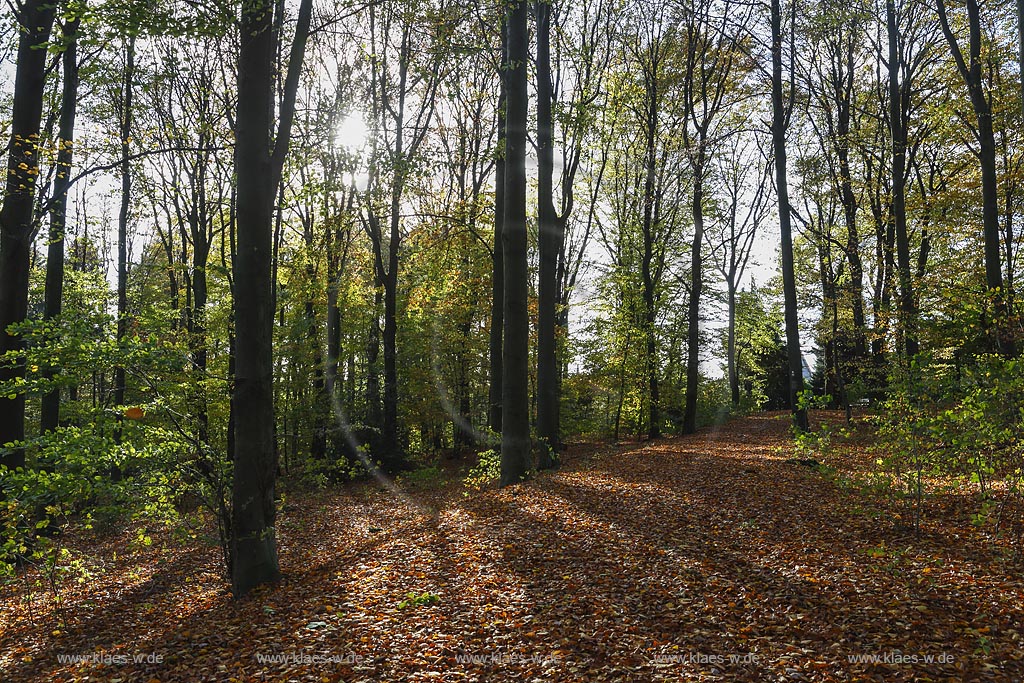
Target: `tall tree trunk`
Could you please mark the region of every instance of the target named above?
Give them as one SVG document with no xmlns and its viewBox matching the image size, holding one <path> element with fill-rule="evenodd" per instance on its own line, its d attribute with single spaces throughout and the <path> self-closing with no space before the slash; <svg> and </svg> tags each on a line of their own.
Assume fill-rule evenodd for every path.
<svg viewBox="0 0 1024 683">
<path fill-rule="evenodd" d="M 191 317 L 191 337 L 193 369 L 199 381 L 197 388 L 195 411 L 197 428 L 196 435 L 198 442 L 205 444 L 208 440 L 209 422 L 205 384 L 208 362 L 206 310 L 208 299 L 208 282 L 206 272 L 210 243 L 193 239 L 192 286 L 193 310 Z"/>
<path fill-rule="evenodd" d="M 23 27 L 19 37 L 12 113 L 10 123 L 11 134 L 5 190 L 0 215 L 0 357 L 9 352 L 19 352 L 23 347 L 22 335 L 6 333 L 9 325 L 23 321 L 27 315 L 31 247 L 34 234 L 33 209 L 38 171 L 38 147 L 48 51 L 41 47 L 49 38 L 54 19 L 55 4 L 46 0 L 24 0 L 16 17 L 19 25 Z M 25 395 L 19 392 L 12 398 L 0 396 L 0 444 L 23 441 L 25 434 Z M 25 376 L 25 364 L 21 360 L 0 366 L 0 382 L 8 382 Z M 13 448 L 0 455 L 0 464 L 13 468 L 25 465 L 25 454 L 21 448 Z"/>
<path fill-rule="evenodd" d="M 693 434 L 696 430 L 697 401 L 699 377 L 699 307 L 702 285 L 702 247 L 704 228 L 703 199 L 703 161 L 694 165 L 694 185 L 692 197 L 692 215 L 694 227 L 694 234 L 691 249 L 691 285 L 689 295 L 687 317 L 688 324 L 687 341 L 687 378 L 683 426 L 683 434 Z M 704 152 L 698 152 L 702 157 Z"/>
<path fill-rule="evenodd" d="M 517 0 L 508 4 L 507 17 L 508 60 L 506 67 L 507 80 L 505 198 L 505 217 L 502 232 L 504 255 L 504 320 L 502 400 L 501 486 L 513 485 L 526 477 L 531 465 L 531 444 L 529 418 L 529 347 L 528 279 L 526 212 L 526 158 L 528 102 L 527 70 L 528 55 L 527 0 Z"/>
<path fill-rule="evenodd" d="M 231 555 L 232 591 L 236 597 L 244 595 L 259 584 L 276 581 L 280 576 L 276 546 L 275 507 L 276 460 L 274 430 L 273 357 L 272 237 L 274 189 L 278 186 L 290 136 L 297 87 L 311 18 L 311 0 L 301 0 L 283 92 L 276 141 L 271 147 L 274 100 L 274 61 L 276 37 L 273 30 L 274 15 L 270 0 L 242 0 L 238 68 L 238 104 L 235 126 L 235 155 L 237 198 L 237 256 L 234 262 L 236 325 L 236 358 L 233 412 L 235 417 L 234 472 L 232 496 Z"/>
<path fill-rule="evenodd" d="M 644 305 L 644 328 L 646 351 L 646 370 L 650 405 L 649 410 L 648 437 L 652 440 L 661 436 L 660 413 L 660 396 L 657 355 L 656 322 L 656 285 L 652 271 L 654 246 L 656 188 L 657 138 L 659 111 L 659 97 L 657 85 L 657 62 L 654 63 L 651 75 L 646 85 L 648 102 L 645 136 L 646 136 L 645 162 L 643 231 L 643 255 L 641 267 L 642 294 Z"/>
<path fill-rule="evenodd" d="M 365 394 L 366 412 L 365 417 L 367 424 L 379 428 L 382 422 L 381 405 L 380 379 L 378 363 L 380 352 L 380 341 L 381 331 L 379 317 L 383 296 L 381 288 L 377 287 L 374 294 L 373 314 L 366 347 L 366 377 Z"/>
<path fill-rule="evenodd" d="M 58 134 L 57 168 L 51 205 L 44 299 L 44 319 L 53 321 L 59 317 L 62 309 L 65 263 L 65 246 L 67 201 L 73 158 L 74 137 L 79 79 L 77 55 L 77 37 L 81 19 L 77 16 L 63 25 L 63 34 L 67 43 L 62 57 L 63 77 L 61 107 Z M 42 434 L 58 428 L 60 413 L 60 388 L 54 388 L 42 397 L 40 426 Z M 44 376 L 49 379 L 55 377 L 55 368 L 47 367 L 44 371 Z"/>
<path fill-rule="evenodd" d="M 125 49 L 125 65 L 120 102 L 120 126 L 119 130 L 121 153 L 120 169 L 121 179 L 121 201 L 118 218 L 117 249 L 117 320 L 116 335 L 118 344 L 122 344 L 127 334 L 127 282 L 128 246 L 127 237 L 131 208 L 131 175 L 130 152 L 133 123 L 133 82 L 135 75 L 135 49 L 136 39 L 134 35 L 128 38 Z M 119 406 L 125 405 L 126 371 L 123 365 L 119 364 L 115 367 L 114 386 L 114 405 Z M 114 433 L 114 442 L 121 443 L 121 417 L 118 416 L 118 425 Z M 119 472 L 115 470 L 112 475 L 119 476 Z"/>
<path fill-rule="evenodd" d="M 232 537 L 232 589 L 236 596 L 244 595 L 254 586 L 279 579 L 274 521 L 276 517 L 274 491 L 277 466 L 274 444 L 274 425 L 272 335 L 274 308 L 271 286 L 273 203 L 275 186 L 271 169 L 270 131 L 272 127 L 274 38 L 269 0 L 244 0 L 241 12 L 241 42 L 238 67 L 238 108 L 236 116 L 237 254 L 233 264 L 235 287 L 235 376 L 234 407 L 235 435 Z"/>
<path fill-rule="evenodd" d="M 946 11 L 945 0 L 937 0 L 937 9 L 942 30 L 958 69 L 968 89 L 971 102 L 977 121 L 978 156 L 981 169 L 982 189 L 982 208 L 986 286 L 994 300 L 996 321 L 992 330 L 996 347 L 1004 354 L 1013 355 L 1015 351 L 1012 338 L 1007 334 L 1007 322 L 1003 319 L 1006 312 L 1006 295 L 1003 289 L 1003 280 L 1000 256 L 1001 248 L 998 197 L 998 178 L 996 170 L 996 149 L 991 106 L 986 92 L 982 70 L 981 48 L 983 40 L 978 0 L 966 0 L 966 5 L 969 33 L 969 52 L 966 60 L 955 35 L 951 30 Z"/>
<path fill-rule="evenodd" d="M 404 464 L 404 457 L 399 441 L 398 406 L 397 351 L 397 308 L 398 250 L 401 238 L 400 229 L 400 190 L 396 188 L 393 192 L 390 222 L 390 237 L 388 249 L 388 269 L 384 277 L 383 378 L 383 417 L 380 454 L 386 469 L 396 470 Z"/>
<path fill-rule="evenodd" d="M 1018 36 L 1018 59 L 1019 73 L 1022 74 L 1020 81 L 1020 102 L 1022 109 L 1022 116 L 1024 116 L 1024 0 L 1016 0 L 1016 12 Z"/>
<path fill-rule="evenodd" d="M 552 198 L 554 163 L 552 109 L 553 92 L 550 53 L 551 4 L 549 0 L 536 2 L 537 32 L 537 139 L 538 169 L 538 248 L 539 254 L 537 348 L 537 434 L 546 447 L 539 450 L 538 469 L 549 469 L 556 466 L 560 424 L 559 385 L 556 340 L 556 311 L 559 298 L 557 276 L 558 260 L 562 247 L 561 227 Z"/>
<path fill-rule="evenodd" d="M 799 337 L 799 325 L 796 290 L 790 206 L 788 191 L 786 148 L 785 138 L 788 118 L 783 96 L 782 59 L 782 23 L 781 0 L 771 0 L 772 59 L 772 133 L 780 224 L 781 262 L 783 282 L 789 398 L 795 424 L 798 430 L 806 431 L 808 427 L 807 412 L 799 407 L 799 396 L 804 388 L 802 361 Z"/>
<path fill-rule="evenodd" d="M 727 300 L 728 312 L 727 335 L 727 367 L 732 408 L 737 408 L 740 403 L 740 390 L 738 368 L 738 358 L 736 354 L 736 303 L 737 295 L 735 283 L 731 279 L 728 283 Z"/>
<path fill-rule="evenodd" d="M 890 134 L 892 143 L 892 210 L 895 227 L 895 236 L 900 293 L 899 304 L 901 316 L 901 333 L 903 340 L 903 350 L 908 363 L 918 352 L 917 327 L 917 315 L 910 261 L 910 251 L 906 211 L 906 168 L 907 124 L 901 104 L 900 68 L 902 61 L 899 46 L 899 34 L 894 0 L 887 0 L 886 7 L 888 42 L 888 61 L 889 81 L 888 85 Z"/>
<path fill-rule="evenodd" d="M 489 336 L 489 370 L 488 425 L 492 431 L 500 433 L 502 429 L 502 379 L 504 288 L 503 230 L 505 206 L 505 172 L 507 156 L 504 149 L 506 138 L 506 121 L 505 110 L 507 102 L 507 95 L 505 66 L 507 62 L 507 40 L 506 23 L 503 19 L 501 27 L 502 52 L 499 73 L 500 90 L 498 103 L 497 142 L 499 153 L 495 167 L 494 234 L 492 256 L 492 283 L 491 314 Z"/>
<path fill-rule="evenodd" d="M 866 332 L 866 323 L 863 294 L 864 286 L 864 269 L 860 253 L 860 243 L 857 222 L 857 199 L 853 187 L 849 155 L 851 135 L 855 67 L 856 41 L 851 39 L 847 43 L 843 85 L 837 96 L 837 154 L 840 179 L 840 198 L 843 208 L 844 221 L 847 234 L 845 254 L 850 270 L 849 288 L 854 330 L 854 355 L 862 359 L 867 353 Z"/>
<path fill-rule="evenodd" d="M 320 460 L 326 457 L 327 447 L 327 401 L 323 354 L 318 332 L 320 328 L 317 319 L 313 284 L 317 279 L 315 263 L 316 249 L 312 216 L 308 214 L 303 217 L 303 237 L 308 256 L 305 267 L 306 286 L 309 293 L 304 304 L 304 313 L 306 324 L 306 336 L 309 347 L 313 354 L 312 363 L 313 384 L 312 389 L 312 431 L 310 445 L 310 454 L 312 458 Z"/>
</svg>

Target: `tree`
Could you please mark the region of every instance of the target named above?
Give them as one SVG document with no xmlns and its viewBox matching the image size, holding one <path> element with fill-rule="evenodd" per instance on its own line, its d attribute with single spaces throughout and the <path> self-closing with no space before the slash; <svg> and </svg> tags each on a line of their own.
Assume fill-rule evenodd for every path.
<svg viewBox="0 0 1024 683">
<path fill-rule="evenodd" d="M 124 39 L 124 68 L 120 85 L 115 98 L 115 107 L 118 117 L 118 129 L 120 152 L 121 199 L 118 215 L 117 242 L 117 325 L 116 339 L 119 344 L 124 342 L 128 327 L 127 295 L 128 277 L 128 231 L 131 212 L 132 174 L 131 161 L 131 140 L 133 133 L 135 61 L 137 35 L 132 33 Z M 115 368 L 114 387 L 114 402 L 118 407 L 125 404 L 126 368 L 120 364 Z M 120 426 L 114 432 L 115 442 L 121 442 L 121 431 Z"/>
<path fill-rule="evenodd" d="M 499 97 L 497 107 L 497 148 L 495 165 L 494 216 L 492 256 L 491 310 L 489 336 L 489 370 L 488 427 L 499 434 L 502 430 L 502 398 L 503 394 L 502 375 L 504 316 L 504 249 L 503 227 L 505 215 L 505 184 L 507 157 L 506 149 L 507 133 L 506 117 L 507 103 L 507 20 L 503 16 L 501 24 L 501 52 L 498 66 L 499 84 Z"/>
<path fill-rule="evenodd" d="M 685 47 L 677 22 L 668 17 L 664 6 L 641 5 L 626 15 L 624 29 L 629 37 L 621 46 L 606 119 L 611 157 L 605 191 L 610 193 L 610 221 L 598 221 L 598 234 L 615 268 L 613 280 L 618 290 L 622 312 L 630 318 L 642 346 L 647 409 L 646 431 L 648 438 L 658 438 L 662 432 L 661 377 L 659 321 L 667 302 L 667 273 L 673 261 L 684 224 L 680 211 L 689 178 L 681 130 L 686 124 L 683 96 L 682 60 Z"/>
<path fill-rule="evenodd" d="M 996 148 L 992 108 L 983 73 L 982 46 L 983 42 L 979 0 L 966 0 L 966 15 L 968 27 L 968 52 L 965 58 L 959 39 L 951 27 L 945 0 L 935 0 L 939 22 L 960 76 L 967 88 L 975 119 L 974 135 L 978 144 L 977 153 L 982 179 L 982 211 L 986 284 L 995 304 L 995 323 L 993 330 L 996 348 L 1008 355 L 1014 355 L 1014 344 L 1005 331 L 1006 294 L 1003 290 L 1003 279 L 1000 255 L 1000 238 L 998 184 L 996 165 Z"/>
<path fill-rule="evenodd" d="M 438 33 L 429 35 L 427 44 L 418 44 L 414 17 L 393 2 L 370 7 L 371 68 L 370 85 L 371 116 L 380 133 L 372 138 L 369 181 L 361 203 L 361 219 L 372 243 L 375 271 L 383 302 L 383 412 L 377 449 L 386 469 L 399 469 L 405 461 L 399 438 L 398 353 L 397 338 L 400 253 L 404 237 L 402 204 L 434 115 L 438 87 L 444 76 L 441 69 L 444 22 L 439 15 L 433 25 Z M 425 55 L 425 61 L 418 60 L 419 55 Z"/>
<path fill-rule="evenodd" d="M 737 297 L 740 284 L 749 261 L 756 236 L 767 211 L 770 164 L 765 163 L 764 154 L 759 145 L 748 136 L 737 136 L 718 160 L 719 174 L 724 194 L 724 215 L 718 222 L 718 232 L 712 246 L 712 253 L 716 266 L 726 283 L 727 325 L 726 330 L 726 360 L 732 407 L 738 407 L 741 399 L 736 331 Z"/>
<path fill-rule="evenodd" d="M 861 360 L 867 353 L 864 300 L 864 265 L 861 255 L 861 239 L 858 217 L 859 205 L 850 153 L 857 133 L 856 99 L 858 95 L 856 74 L 864 30 L 863 11 L 859 5 L 826 2 L 808 20 L 805 31 L 810 44 L 805 87 L 808 92 L 808 123 L 818 137 L 827 166 L 832 189 L 842 205 L 846 237 L 843 251 L 849 267 L 846 287 L 851 309 L 853 328 L 853 356 Z"/>
<path fill-rule="evenodd" d="M 692 176 L 691 212 L 694 230 L 691 245 L 690 284 L 687 311 L 687 379 L 682 431 L 688 435 L 696 430 L 700 353 L 700 303 L 703 286 L 703 258 L 705 223 L 705 187 L 713 159 L 724 140 L 736 133 L 737 122 L 725 119 L 724 114 L 746 95 L 739 87 L 742 74 L 744 53 L 742 42 L 747 33 L 750 11 L 736 6 L 729 0 L 719 3 L 712 0 L 702 0 L 686 10 L 682 19 L 686 40 L 686 48 L 683 77 L 683 104 L 687 121 L 681 129 Z"/>
<path fill-rule="evenodd" d="M 528 40 L 527 14 L 528 8 L 526 0 L 517 0 L 508 4 L 507 17 L 506 112 L 504 214 L 502 237 L 504 273 L 503 320 L 501 467 L 500 486 L 516 484 L 526 477 L 531 465 L 531 443 L 529 419 L 529 336 L 526 204 L 526 161 L 528 93 L 527 84 Z"/>
<path fill-rule="evenodd" d="M 799 398 L 804 388 L 802 356 L 800 346 L 795 272 L 794 267 L 791 210 L 788 185 L 786 149 L 786 133 L 793 104 L 792 81 L 788 104 L 784 96 L 783 85 L 783 22 L 781 0 L 771 0 L 771 59 L 772 121 L 771 126 L 780 230 L 780 255 L 784 294 L 784 314 L 786 333 L 786 348 L 789 383 L 789 400 L 796 428 L 803 431 L 808 430 L 807 411 L 800 407 Z"/>
<path fill-rule="evenodd" d="M 238 71 L 238 105 L 235 123 L 235 161 L 237 196 L 237 254 L 232 265 L 235 287 L 236 360 L 233 395 L 234 431 L 234 473 L 232 497 L 231 554 L 232 591 L 236 597 L 244 595 L 259 584 L 276 581 L 280 577 L 275 538 L 275 484 L 277 469 L 274 441 L 273 364 L 272 336 L 273 310 L 271 293 L 273 204 L 289 142 L 297 87 L 311 19 L 311 0 L 301 0 L 282 96 L 276 139 L 271 143 L 274 91 L 275 21 L 270 0 L 244 0 L 241 7 Z"/>
<path fill-rule="evenodd" d="M 554 159 L 552 109 L 553 91 L 550 48 L 552 6 L 550 0 L 536 2 L 537 38 L 536 72 L 537 78 L 538 225 L 538 248 L 539 258 L 538 281 L 537 363 L 537 433 L 545 447 L 541 449 L 538 465 L 539 469 L 549 469 L 558 462 L 553 455 L 559 448 L 560 405 L 559 386 L 559 371 L 556 346 L 556 306 L 558 299 L 557 265 L 564 238 L 563 229 L 556 213 L 552 196 Z"/>
<path fill-rule="evenodd" d="M 900 292 L 899 305 L 902 321 L 903 351 L 909 363 L 918 353 L 917 314 L 910 260 L 910 248 L 907 224 L 906 197 L 907 173 L 907 132 L 906 109 L 903 105 L 907 88 L 900 86 L 900 69 L 905 63 L 901 53 L 900 37 L 895 0 L 886 0 L 886 21 L 888 42 L 889 108 L 889 121 L 892 144 L 892 210 L 895 226 L 895 236 Z"/>
<path fill-rule="evenodd" d="M 72 168 L 79 82 L 79 68 L 77 46 L 82 14 L 77 14 L 65 18 L 61 28 L 65 45 L 62 57 L 63 79 L 58 133 L 56 167 L 49 217 L 50 221 L 47 248 L 46 274 L 44 298 L 44 319 L 53 321 L 59 318 L 62 308 L 65 271 L 65 242 L 68 194 Z M 40 430 L 44 433 L 56 429 L 60 420 L 60 389 L 58 385 L 44 395 L 41 402 L 40 417 Z M 43 375 L 48 378 L 54 378 L 54 368 L 46 368 Z"/>
<path fill-rule="evenodd" d="M 231 160 L 221 149 L 227 148 L 230 124 L 224 92 L 227 88 L 221 76 L 224 60 L 220 37 L 203 37 L 190 41 L 173 38 L 153 41 L 159 67 L 148 77 L 149 85 L 141 92 L 140 127 L 152 127 L 156 140 L 168 151 L 150 160 L 148 175 L 156 178 L 152 185 L 154 211 L 163 217 L 165 224 L 158 233 L 168 261 L 173 307 L 179 313 L 174 324 L 183 324 L 188 336 L 193 391 L 189 397 L 191 429 L 197 444 L 208 444 L 209 424 L 207 373 L 210 354 L 207 313 L 210 296 L 210 276 L 208 271 L 211 249 L 229 222 Z M 179 279 L 184 300 L 179 301 Z"/>
<path fill-rule="evenodd" d="M 39 167 L 39 144 L 48 51 L 44 47 L 49 39 L 55 16 L 55 4 L 46 0 L 24 0 L 16 10 L 16 22 L 20 27 L 8 152 L 7 174 L 0 212 L 0 363 L 0 382 L 16 382 L 25 376 L 24 361 L 18 357 L 24 345 L 20 333 L 10 333 L 9 326 L 24 321 L 27 315 L 31 248 L 36 229 L 33 210 Z M 4 449 L 0 459 L 0 464 L 13 468 L 25 465 L 25 455 L 20 445 L 25 436 L 25 395 L 19 392 L 13 396 L 0 397 L 0 448 Z"/>
<path fill-rule="evenodd" d="M 582 166 L 605 163 L 604 154 L 598 161 L 589 145 L 595 141 L 592 126 L 597 119 L 595 112 L 606 104 L 604 82 L 613 50 L 616 4 L 607 0 L 600 0 L 562 5 L 546 2 L 536 2 L 537 25 L 538 161 L 538 231 L 537 430 L 548 447 L 538 456 L 541 470 L 558 464 L 554 457 L 561 445 L 561 387 L 566 358 L 562 358 L 568 331 L 570 297 L 580 274 L 581 264 L 594 227 L 593 205 L 584 218 L 575 217 L 577 176 Z M 561 170 L 559 179 L 554 174 L 556 141 L 560 150 Z M 554 61 L 552 55 L 551 36 L 554 35 Z"/>
</svg>

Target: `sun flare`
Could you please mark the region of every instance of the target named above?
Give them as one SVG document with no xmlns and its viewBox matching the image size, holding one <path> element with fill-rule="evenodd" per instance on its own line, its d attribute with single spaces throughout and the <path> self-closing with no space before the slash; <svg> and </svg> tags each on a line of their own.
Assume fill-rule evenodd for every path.
<svg viewBox="0 0 1024 683">
<path fill-rule="evenodd" d="M 361 113 L 355 112 L 348 116 L 339 123 L 336 132 L 336 141 L 339 146 L 352 151 L 358 151 L 365 147 L 369 136 L 369 131 L 365 121 Z"/>
</svg>

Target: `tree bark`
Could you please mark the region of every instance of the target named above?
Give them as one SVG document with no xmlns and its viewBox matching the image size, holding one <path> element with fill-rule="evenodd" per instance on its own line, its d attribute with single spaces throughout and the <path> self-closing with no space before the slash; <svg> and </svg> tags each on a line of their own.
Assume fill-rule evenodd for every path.
<svg viewBox="0 0 1024 683">
<path fill-rule="evenodd" d="M 918 354 L 917 325 L 917 315 L 910 261 L 910 253 L 906 209 L 906 166 L 907 126 L 901 102 L 900 67 L 902 63 L 897 20 L 894 0 L 887 0 L 886 7 L 888 42 L 888 71 L 889 119 L 892 148 L 892 210 L 895 227 L 895 237 L 897 257 L 897 266 L 900 288 L 899 304 L 901 316 L 902 349 L 908 362 Z"/>
<path fill-rule="evenodd" d="M 799 324 L 793 251 L 791 213 L 788 189 L 786 146 L 787 113 L 783 98 L 782 59 L 782 25 L 781 0 L 771 0 L 772 61 L 772 134 L 780 225 L 781 263 L 783 281 L 789 396 L 795 426 L 802 431 L 808 430 L 807 412 L 799 407 L 799 397 L 804 388 L 802 361 L 799 337 Z"/>
<path fill-rule="evenodd" d="M 24 0 L 17 15 L 17 22 L 22 28 L 19 38 L 13 100 L 7 174 L 0 219 L 0 356 L 9 352 L 20 352 L 24 346 L 21 334 L 9 334 L 6 329 L 12 324 L 22 322 L 27 315 L 31 248 L 34 234 L 33 209 L 39 166 L 38 144 L 42 113 L 47 51 L 41 47 L 49 38 L 54 20 L 55 4 L 46 0 Z M 18 391 L 13 398 L 0 397 L 0 449 L 9 443 L 23 441 L 25 434 L 25 394 Z M 25 376 L 25 365 L 21 359 L 13 363 L 0 365 L 0 382 L 10 382 Z M 15 447 L 0 453 L 0 464 L 12 468 L 25 465 L 25 454 L 23 448 Z"/>
<path fill-rule="evenodd" d="M 696 430 L 697 397 L 699 386 L 699 307 L 702 285 L 702 247 L 704 231 L 703 192 L 703 162 L 694 165 L 694 185 L 692 197 L 692 213 L 694 232 L 691 249 L 691 279 L 687 315 L 688 326 L 687 339 L 687 379 L 684 414 L 682 430 L 684 434 L 693 434 Z M 702 150 L 699 155 L 703 156 Z"/>
<path fill-rule="evenodd" d="M 728 284 L 727 298 L 728 312 L 727 335 L 727 368 L 730 390 L 731 406 L 738 409 L 740 402 L 740 390 L 738 368 L 738 358 L 736 352 L 736 304 L 737 294 L 735 285 L 731 280 Z"/>
<path fill-rule="evenodd" d="M 659 113 L 659 96 L 657 78 L 659 65 L 656 59 L 652 61 L 650 75 L 646 84 L 647 106 L 645 128 L 645 168 L 642 227 L 643 239 L 643 257 L 641 265 L 642 296 L 644 304 L 644 316 L 643 320 L 646 352 L 646 367 L 649 397 L 648 439 L 655 439 L 661 437 L 660 394 L 657 358 L 656 319 L 656 285 L 653 274 L 655 217 L 657 156 L 657 136 Z"/>
<path fill-rule="evenodd" d="M 79 15 L 65 24 L 62 32 L 67 43 L 62 57 L 63 79 L 60 117 L 58 129 L 58 152 L 56 160 L 57 167 L 50 214 L 44 299 L 44 319 L 51 321 L 55 320 L 61 315 L 65 269 L 65 245 L 67 206 L 67 194 L 69 189 L 73 159 L 74 136 L 79 80 L 77 53 L 77 38 L 81 20 Z M 60 387 L 51 390 L 42 397 L 40 425 L 42 434 L 58 428 L 60 415 Z M 47 367 L 43 375 L 50 380 L 59 368 Z"/>
<path fill-rule="evenodd" d="M 273 29 L 274 14 L 269 0 L 244 0 L 241 9 L 238 73 L 238 108 L 235 125 L 235 153 L 237 200 L 237 256 L 233 264 L 235 288 L 236 359 L 233 410 L 235 420 L 231 550 L 232 591 L 236 598 L 246 594 L 255 586 L 280 579 L 275 532 L 275 488 L 277 469 L 274 432 L 273 358 L 272 235 L 274 190 L 278 185 L 290 135 L 296 91 L 311 18 L 311 0 L 302 0 L 283 90 L 276 143 L 271 147 L 274 101 L 274 62 L 276 38 Z"/>
<path fill-rule="evenodd" d="M 559 377 L 556 342 L 556 311 L 559 298 L 557 275 L 559 255 L 562 249 L 562 235 L 552 196 L 554 163 L 552 109 L 553 92 L 550 53 L 550 32 L 551 10 L 550 0 L 536 2 L 537 32 L 537 143 L 538 165 L 538 248 L 539 254 L 537 348 L 537 429 L 538 437 L 546 447 L 539 450 L 538 469 L 549 469 L 556 466 L 560 424 Z"/>
<path fill-rule="evenodd" d="M 505 200 L 505 217 L 502 232 L 504 255 L 504 316 L 501 466 L 500 486 L 506 486 L 520 482 L 527 476 L 531 463 L 531 444 L 529 418 L 529 348 L 528 279 L 526 214 L 526 135 L 528 108 L 527 66 L 528 56 L 527 0 L 518 0 L 508 5 L 507 18 L 508 62 L 506 67 L 507 81 Z"/>
<path fill-rule="evenodd" d="M 950 26 L 944 0 L 937 0 L 937 9 L 941 27 L 957 67 L 967 87 L 977 122 L 978 156 L 981 169 L 984 258 L 987 288 L 994 300 L 996 320 L 992 329 L 996 348 L 1005 355 L 1013 355 L 1015 351 L 1012 339 L 1003 333 L 1007 321 L 1003 320 L 1006 310 L 1006 297 L 1004 292 L 1000 253 L 1001 249 L 998 197 L 998 178 L 996 170 L 996 150 L 991 107 L 985 90 L 981 56 L 982 36 L 979 0 L 966 0 L 966 5 L 969 33 L 969 52 L 966 60 Z"/>
<path fill-rule="evenodd" d="M 131 206 L 131 174 L 130 151 L 133 122 L 133 82 L 135 75 L 135 50 L 136 38 L 133 34 L 127 40 L 125 51 L 125 68 L 120 99 L 120 126 L 119 130 L 121 154 L 120 170 L 121 178 L 121 200 L 118 218 L 117 249 L 117 312 L 116 337 L 118 344 L 122 344 L 127 334 L 127 280 L 128 248 L 127 237 Z M 125 401 L 126 369 L 119 363 L 115 368 L 114 379 L 114 406 L 123 406 Z M 121 443 L 121 419 L 118 415 L 118 422 L 114 434 L 115 443 Z M 116 470 L 111 474 L 116 477 L 120 476 L 120 472 Z"/>
<path fill-rule="evenodd" d="M 505 66 L 507 62 L 506 22 L 502 21 L 502 50 L 500 74 L 500 91 L 498 104 L 497 141 L 499 153 L 495 166 L 494 231 L 492 254 L 492 283 L 491 314 L 489 336 L 489 371 L 488 424 L 491 430 L 497 433 L 502 432 L 502 377 L 504 294 L 504 266 L 503 231 L 505 204 L 506 132 L 506 120 L 505 111 L 507 102 Z"/>
</svg>

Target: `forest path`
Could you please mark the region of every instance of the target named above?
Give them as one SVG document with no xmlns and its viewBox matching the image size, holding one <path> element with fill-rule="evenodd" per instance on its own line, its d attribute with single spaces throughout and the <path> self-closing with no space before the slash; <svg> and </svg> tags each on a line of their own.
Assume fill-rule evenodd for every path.
<svg viewBox="0 0 1024 683">
<path fill-rule="evenodd" d="M 823 458 L 829 473 L 785 462 L 794 455 L 787 414 L 769 413 L 731 420 L 721 427 L 648 443 L 570 447 L 564 467 L 507 490 L 469 491 L 458 481 L 396 495 L 376 485 L 291 496 L 280 521 L 283 582 L 236 604 L 227 593 L 214 550 L 158 542 L 129 559 L 123 555 L 124 535 L 92 549 L 89 584 L 65 591 L 67 626 L 38 604 L 31 619 L 6 593 L 2 602 L 0 679 L 10 681 L 652 681 L 1019 681 L 1024 679 L 1024 593 L 1019 570 L 997 562 L 989 545 L 954 507 L 937 507 L 919 536 L 896 534 L 883 501 L 847 484 L 869 460 L 863 437 L 846 440 Z M 159 662 L 69 665 L 58 660 L 67 654 L 160 658 Z"/>
</svg>

